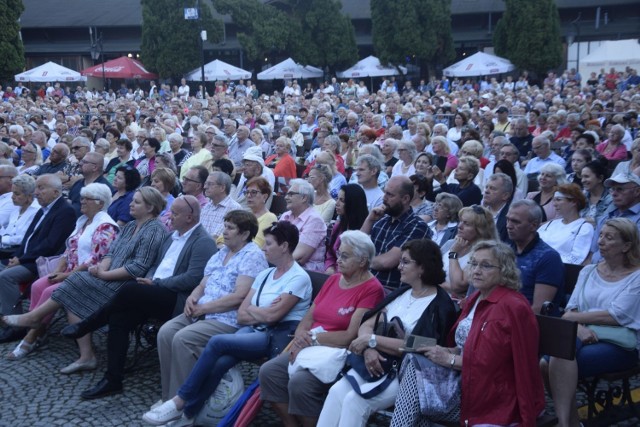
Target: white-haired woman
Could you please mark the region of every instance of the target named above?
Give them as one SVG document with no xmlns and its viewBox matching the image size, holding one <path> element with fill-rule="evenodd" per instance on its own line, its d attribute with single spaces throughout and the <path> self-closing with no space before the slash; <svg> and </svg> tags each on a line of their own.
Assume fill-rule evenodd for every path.
<svg viewBox="0 0 640 427">
<path fill-rule="evenodd" d="M 37 170 L 43 162 L 43 156 L 42 151 L 39 146 L 32 142 L 28 142 L 21 150 L 21 164 L 17 167 L 19 174 L 26 174 L 31 175 L 37 171 Z"/>
<path fill-rule="evenodd" d="M 540 190 L 535 192 L 529 192 L 526 197 L 528 199 L 532 199 L 542 207 L 544 213 L 543 222 L 549 221 L 555 219 L 557 215 L 555 207 L 552 202 L 557 186 L 567 183 L 566 177 L 566 173 L 563 167 L 555 163 L 549 163 L 547 164 L 543 165 L 537 178 L 540 186 Z"/>
<path fill-rule="evenodd" d="M 108 186 L 98 183 L 92 183 L 81 189 L 81 217 L 77 220 L 75 229 L 67 240 L 67 247 L 55 270 L 48 275 L 40 278 L 31 286 L 30 310 L 37 308 L 50 298 L 52 293 L 68 276 L 77 271 L 86 271 L 90 267 L 98 264 L 107 253 L 119 230 L 118 226 L 106 211 L 111 201 L 111 192 Z M 15 360 L 23 358 L 34 350 L 37 339 L 44 334 L 53 315 L 44 317 L 42 324 L 38 328 L 30 329 L 25 337 L 12 352 L 7 355 L 8 359 Z M 97 365 L 91 342 L 91 336 L 87 335 L 78 340 L 80 359 L 60 371 L 64 374 L 68 374 L 85 369 L 93 369 Z"/>
<path fill-rule="evenodd" d="M 417 153 L 416 146 L 412 141 L 400 140 L 397 145 L 397 151 L 399 160 L 392 168 L 391 176 L 406 176 L 408 177 L 416 173 L 414 163 Z"/>
<path fill-rule="evenodd" d="M 21 243 L 27 230 L 40 207 L 37 201 L 34 201 L 35 181 L 31 176 L 25 174 L 16 176 L 12 180 L 11 196 L 14 207 L 9 213 L 9 219 L 6 227 L 0 227 L 0 244 L 2 248 L 3 258 L 13 256 L 13 252 Z"/>
<path fill-rule="evenodd" d="M 316 164 L 309 173 L 307 180 L 315 189 L 314 207 L 328 226 L 333 218 L 336 203 L 329 192 L 329 184 L 332 180 L 331 169 L 326 165 L 320 164 Z"/>
</svg>

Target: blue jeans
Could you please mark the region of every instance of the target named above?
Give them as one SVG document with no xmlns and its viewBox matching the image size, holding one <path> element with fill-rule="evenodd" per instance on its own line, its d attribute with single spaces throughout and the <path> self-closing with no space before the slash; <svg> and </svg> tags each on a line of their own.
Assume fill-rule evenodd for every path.
<svg viewBox="0 0 640 427">
<path fill-rule="evenodd" d="M 184 414 L 188 417 L 194 417 L 201 409 L 209 397 L 216 389 L 225 373 L 239 362 L 245 360 L 256 360 L 269 356 L 269 340 L 268 333 L 254 331 L 253 327 L 247 326 L 240 329 L 234 334 L 215 335 L 210 339 L 189 376 L 177 392 L 178 396 L 185 401 Z"/>
<path fill-rule="evenodd" d="M 632 368 L 638 364 L 638 354 L 637 350 L 627 350 L 613 344 L 605 342 L 599 342 L 592 344 L 584 344 L 580 339 L 576 339 L 576 358 L 578 365 L 579 378 L 586 378 L 601 374 L 624 371 Z"/>
</svg>

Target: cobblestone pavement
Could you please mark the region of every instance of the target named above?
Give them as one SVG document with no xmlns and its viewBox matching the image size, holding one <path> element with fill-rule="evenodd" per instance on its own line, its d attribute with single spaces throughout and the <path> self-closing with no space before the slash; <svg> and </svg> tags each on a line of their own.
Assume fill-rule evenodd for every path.
<svg viewBox="0 0 640 427">
<path fill-rule="evenodd" d="M 124 382 L 124 393 L 92 401 L 84 401 L 79 398 L 82 391 L 93 386 L 102 378 L 106 364 L 105 350 L 107 337 L 102 333 L 95 333 L 93 339 L 99 363 L 97 370 L 70 375 L 59 374 L 58 370 L 77 359 L 75 342 L 61 337 L 58 333 L 65 321 L 55 324 L 45 347 L 18 361 L 9 361 L 4 357 L 17 343 L 0 344 L 0 427 L 45 426 L 144 426 L 140 416 L 155 402 L 160 398 L 160 379 L 157 353 L 152 350 L 136 372 L 128 375 Z M 271 410 L 264 407 L 253 425 L 257 427 L 280 426 Z M 256 377 L 257 369 L 255 365 L 244 363 L 241 367 L 247 382 Z M 368 425 L 375 427 L 388 425 L 388 419 L 373 417 Z M 640 425 L 637 417 L 614 425 L 622 427 Z M 552 406 L 549 400 L 546 408 L 552 413 Z M 583 395 L 578 398 L 583 401 Z"/>
</svg>

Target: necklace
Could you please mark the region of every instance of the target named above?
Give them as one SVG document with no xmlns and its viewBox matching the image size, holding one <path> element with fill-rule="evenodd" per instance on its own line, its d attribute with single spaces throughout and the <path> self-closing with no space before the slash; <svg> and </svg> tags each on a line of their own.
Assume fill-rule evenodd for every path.
<svg viewBox="0 0 640 427">
<path fill-rule="evenodd" d="M 415 298 L 412 294 L 413 294 L 413 290 L 409 292 L 409 301 L 406 307 L 408 310 L 413 304 L 413 303 L 427 295 L 427 294 L 430 290 L 430 288 L 425 288 L 427 289 L 423 289 Z"/>
</svg>

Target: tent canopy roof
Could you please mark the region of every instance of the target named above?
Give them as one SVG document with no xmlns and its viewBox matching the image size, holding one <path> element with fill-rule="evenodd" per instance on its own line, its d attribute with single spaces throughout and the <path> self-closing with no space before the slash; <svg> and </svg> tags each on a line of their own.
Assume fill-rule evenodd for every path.
<svg viewBox="0 0 640 427">
<path fill-rule="evenodd" d="M 19 74 L 15 75 L 15 80 L 19 82 L 44 82 L 67 81 L 83 81 L 87 79 L 80 74 L 80 73 L 50 61 L 44 64 Z"/>
<path fill-rule="evenodd" d="M 478 52 L 444 69 L 443 72 L 445 76 L 452 77 L 482 76 L 486 75 L 506 73 L 514 70 L 515 66 L 507 59 L 481 52 Z"/>
</svg>

